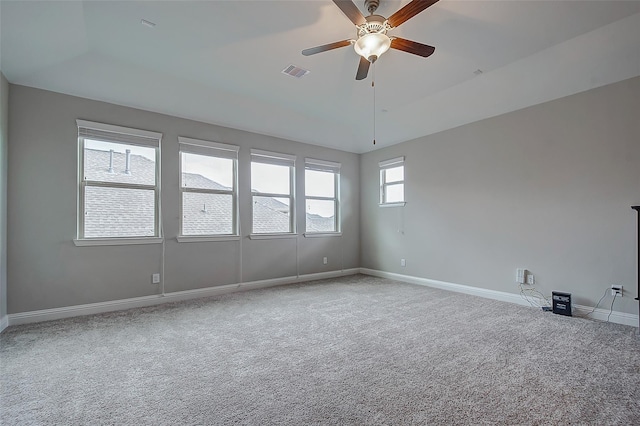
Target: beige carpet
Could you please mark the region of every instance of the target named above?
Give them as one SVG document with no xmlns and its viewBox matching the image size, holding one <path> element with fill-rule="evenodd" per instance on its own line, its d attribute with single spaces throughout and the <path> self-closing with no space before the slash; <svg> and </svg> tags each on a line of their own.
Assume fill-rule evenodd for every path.
<svg viewBox="0 0 640 426">
<path fill-rule="evenodd" d="M 0 423 L 8 425 L 51 424 L 184 425 L 226 424 L 279 425 L 326 424 L 454 424 L 521 425 L 566 424 L 621 425 L 640 424 L 640 341 L 634 328 L 584 319 L 564 317 L 530 308 L 360 275 L 351 277 L 300 284 L 134 310 L 9 328 L 0 337 Z"/>
</svg>

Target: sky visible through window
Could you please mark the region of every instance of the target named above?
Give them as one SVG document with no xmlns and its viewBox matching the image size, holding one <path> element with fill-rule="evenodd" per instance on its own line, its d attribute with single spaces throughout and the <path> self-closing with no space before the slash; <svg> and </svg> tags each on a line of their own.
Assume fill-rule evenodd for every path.
<svg viewBox="0 0 640 426">
<path fill-rule="evenodd" d="M 197 174 L 201 175 L 228 188 L 233 188 L 233 160 L 224 158 L 193 154 L 183 155 L 182 168 L 182 172 Z"/>
</svg>

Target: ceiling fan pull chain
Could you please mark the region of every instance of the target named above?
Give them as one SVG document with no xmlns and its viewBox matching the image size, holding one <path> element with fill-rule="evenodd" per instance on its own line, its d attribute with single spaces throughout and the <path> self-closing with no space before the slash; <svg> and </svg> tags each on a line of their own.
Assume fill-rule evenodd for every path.
<svg viewBox="0 0 640 426">
<path fill-rule="evenodd" d="M 373 145 L 376 145 L 376 100 L 375 79 L 375 68 L 376 70 L 375 62 L 373 62 L 373 73 L 372 77 L 373 99 Z"/>
</svg>

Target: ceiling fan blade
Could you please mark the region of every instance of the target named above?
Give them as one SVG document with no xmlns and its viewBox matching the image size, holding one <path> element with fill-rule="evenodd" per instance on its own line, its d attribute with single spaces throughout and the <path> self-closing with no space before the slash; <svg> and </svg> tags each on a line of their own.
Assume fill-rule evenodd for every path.
<svg viewBox="0 0 640 426">
<path fill-rule="evenodd" d="M 347 46 L 351 44 L 351 40 L 344 40 L 340 41 L 303 50 L 302 53 L 303 55 L 308 56 L 334 49 Z"/>
<path fill-rule="evenodd" d="M 356 5 L 350 0 L 332 0 L 350 20 L 356 25 L 360 25 L 365 24 L 366 20 Z"/>
<path fill-rule="evenodd" d="M 362 80 L 366 78 L 368 74 L 368 71 L 370 66 L 370 62 L 365 58 L 361 56 L 359 64 L 356 75 L 356 80 Z"/>
<path fill-rule="evenodd" d="M 406 21 L 410 19 L 424 10 L 437 2 L 439 0 L 413 0 L 388 18 L 388 22 L 391 27 L 397 27 Z"/>
<path fill-rule="evenodd" d="M 413 41 L 401 38 L 392 38 L 390 47 L 392 48 L 403 51 L 424 57 L 427 57 L 434 53 L 435 47 L 423 44 Z"/>
</svg>

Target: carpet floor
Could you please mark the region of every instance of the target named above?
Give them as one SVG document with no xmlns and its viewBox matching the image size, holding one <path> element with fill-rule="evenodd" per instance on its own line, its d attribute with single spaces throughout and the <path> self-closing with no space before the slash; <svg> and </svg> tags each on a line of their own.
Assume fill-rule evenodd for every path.
<svg viewBox="0 0 640 426">
<path fill-rule="evenodd" d="M 171 425 L 301 425 L 305 424 L 414 425 L 540 425 L 547 424 L 640 425 L 640 340 L 634 327 L 556 315 L 527 307 L 361 275 L 348 277 L 251 291 L 151 307 L 7 328 L 0 338 L 0 423 L 8 425 L 64 424 Z"/>
</svg>

